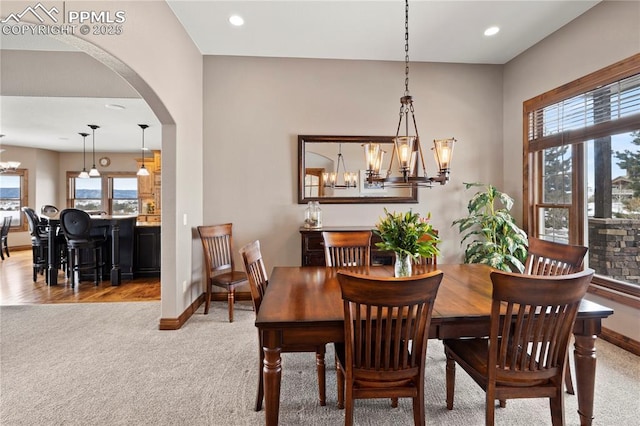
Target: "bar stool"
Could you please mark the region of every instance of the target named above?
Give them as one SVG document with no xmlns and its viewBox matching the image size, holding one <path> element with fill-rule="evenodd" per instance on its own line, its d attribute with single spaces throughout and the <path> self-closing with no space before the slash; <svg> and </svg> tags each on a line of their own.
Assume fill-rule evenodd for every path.
<svg viewBox="0 0 640 426">
<path fill-rule="evenodd" d="M 74 286 L 76 272 L 78 276 L 78 284 L 80 281 L 80 271 L 90 269 L 94 270 L 94 282 L 97 287 L 101 276 L 101 269 L 104 265 L 102 248 L 106 240 L 106 227 L 102 235 L 96 235 L 92 234 L 92 222 L 89 214 L 84 211 L 77 209 L 63 209 L 60 214 L 60 224 L 67 243 L 68 253 L 68 270 L 71 277 L 71 286 Z M 91 252 L 91 259 L 86 262 L 81 254 L 82 250 Z"/>
</svg>

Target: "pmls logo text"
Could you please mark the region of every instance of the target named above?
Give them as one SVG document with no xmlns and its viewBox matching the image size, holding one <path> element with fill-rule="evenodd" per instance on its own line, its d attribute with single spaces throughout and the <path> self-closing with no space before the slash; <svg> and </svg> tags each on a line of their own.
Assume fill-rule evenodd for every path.
<svg viewBox="0 0 640 426">
<path fill-rule="evenodd" d="M 118 24 L 123 24 L 126 20 L 126 15 L 125 11 L 120 10 L 115 12 L 107 11 L 102 11 L 98 12 L 94 11 L 68 11 L 67 16 L 67 23 L 71 24 L 76 23 L 82 24 L 89 23 Z"/>
<path fill-rule="evenodd" d="M 66 10 L 66 3 L 62 2 L 62 22 L 60 22 L 60 9 L 55 6 L 48 8 L 39 2 L 34 6 L 27 6 L 23 11 L 11 13 L 0 20 L 2 24 L 2 34 L 7 35 L 22 35 L 26 34 L 39 35 L 74 34 L 77 30 L 80 34 L 107 35 L 118 35 L 123 33 L 123 24 L 126 20 L 126 12 L 122 10 L 114 11 Z M 41 24 L 31 24 L 28 20 L 36 20 Z"/>
</svg>

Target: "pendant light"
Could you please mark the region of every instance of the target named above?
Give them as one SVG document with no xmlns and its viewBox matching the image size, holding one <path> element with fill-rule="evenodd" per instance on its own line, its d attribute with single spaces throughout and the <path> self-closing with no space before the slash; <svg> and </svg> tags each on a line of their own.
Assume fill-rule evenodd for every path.
<svg viewBox="0 0 640 426">
<path fill-rule="evenodd" d="M 78 176 L 78 178 L 90 178 L 89 174 L 86 170 L 86 138 L 89 134 L 87 133 L 82 132 L 78 133 L 83 137 L 83 167 L 82 171 Z"/>
<path fill-rule="evenodd" d="M 100 175 L 99 171 L 97 170 L 95 162 L 95 130 L 100 127 L 97 125 L 87 125 L 92 129 L 93 135 L 93 150 L 92 148 L 93 156 L 93 165 L 90 171 L 89 172 L 89 176 L 92 177 L 99 177 Z"/>
<path fill-rule="evenodd" d="M 449 179 L 451 157 L 455 140 L 454 138 L 435 140 L 433 150 L 438 169 L 438 176 L 428 177 L 417 128 L 412 97 L 409 91 L 409 42 L 408 19 L 409 8 L 408 0 L 405 0 L 405 90 L 401 99 L 400 116 L 394 140 L 394 144 L 389 167 L 384 177 L 380 176 L 380 172 L 384 153 L 379 144 L 372 142 L 363 145 L 365 152 L 365 159 L 367 166 L 366 174 L 368 183 L 376 183 L 386 186 L 411 187 L 431 187 L 434 182 L 438 182 L 442 185 L 446 184 Z M 400 177 L 391 177 L 394 161 L 398 162 Z M 422 177 L 418 172 L 418 158 L 422 169 Z M 409 124 L 409 113 L 413 124 L 412 129 Z M 404 136 L 399 133 L 404 130 Z"/>
<path fill-rule="evenodd" d="M 358 177 L 357 172 L 348 172 L 345 163 L 344 158 L 341 151 L 342 143 L 339 143 L 339 151 L 336 164 L 336 172 L 327 172 L 323 173 L 324 186 L 327 187 L 340 189 L 353 188 L 357 187 Z M 343 172 L 342 176 L 340 173 L 340 167 L 341 163 Z M 339 182 L 340 176 L 342 177 L 342 183 Z"/>
<path fill-rule="evenodd" d="M 144 124 L 138 124 L 139 126 L 142 130 L 142 150 L 141 148 L 142 156 L 142 163 L 140 168 L 137 173 L 138 176 L 149 176 L 149 172 L 147 168 L 145 166 L 145 148 L 144 137 L 145 129 L 149 127 L 148 125 Z"/>
</svg>

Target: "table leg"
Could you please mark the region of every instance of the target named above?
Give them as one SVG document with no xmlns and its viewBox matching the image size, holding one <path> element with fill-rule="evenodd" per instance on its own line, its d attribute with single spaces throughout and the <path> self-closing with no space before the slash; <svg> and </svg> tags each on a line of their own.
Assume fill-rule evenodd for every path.
<svg viewBox="0 0 640 426">
<path fill-rule="evenodd" d="M 267 331 L 263 331 L 264 357 L 263 377 L 264 383 L 265 419 L 267 426 L 278 426 L 281 376 L 281 351 L 279 333 L 273 330 Z"/>
<path fill-rule="evenodd" d="M 57 263 L 57 258 L 56 254 L 57 250 L 56 243 L 56 226 L 52 224 L 49 224 L 48 231 L 48 268 L 46 272 L 46 281 L 48 285 L 57 285 L 58 270 Z"/>
<path fill-rule="evenodd" d="M 112 231 L 111 229 L 112 239 L 111 243 L 112 257 L 112 266 L 110 274 L 110 280 L 112 286 L 119 286 L 121 283 L 120 255 L 119 250 L 119 229 L 120 227 L 117 221 L 113 221 L 111 225 Z"/>
<path fill-rule="evenodd" d="M 575 373 L 576 377 L 576 389 L 578 401 L 578 413 L 580 417 L 580 424 L 588 426 L 592 424 L 593 416 L 594 393 L 595 385 L 596 361 L 596 350 L 595 346 L 597 335 L 600 331 L 601 322 L 598 320 L 585 321 L 579 333 L 574 331 L 575 343 L 574 356 L 576 369 Z"/>
</svg>

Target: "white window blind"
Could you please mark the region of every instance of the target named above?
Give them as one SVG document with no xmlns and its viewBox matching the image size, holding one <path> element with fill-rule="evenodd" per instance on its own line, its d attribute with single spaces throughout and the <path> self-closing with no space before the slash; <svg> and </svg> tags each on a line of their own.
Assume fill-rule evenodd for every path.
<svg viewBox="0 0 640 426">
<path fill-rule="evenodd" d="M 640 73 L 624 79 L 564 100 L 560 102 L 537 109 L 528 114 L 529 124 L 528 140 L 530 150 L 535 151 L 561 145 L 583 142 L 586 134 L 597 138 L 599 133 L 611 134 L 613 130 L 620 132 L 637 130 L 640 126 Z"/>
</svg>

